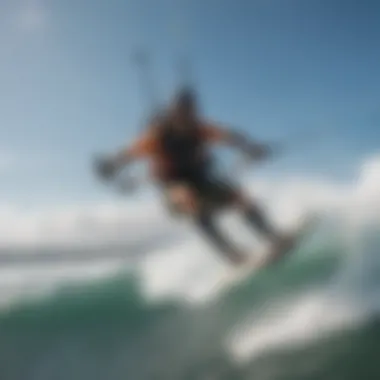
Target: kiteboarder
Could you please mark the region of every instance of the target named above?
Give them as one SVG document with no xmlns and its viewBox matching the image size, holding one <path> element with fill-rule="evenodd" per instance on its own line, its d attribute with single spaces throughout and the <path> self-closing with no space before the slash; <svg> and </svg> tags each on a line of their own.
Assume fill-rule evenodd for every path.
<svg viewBox="0 0 380 380">
<path fill-rule="evenodd" d="M 263 160 L 271 156 L 272 152 L 269 146 L 250 141 L 247 137 L 204 119 L 198 109 L 196 93 L 190 88 L 182 88 L 175 96 L 173 101 L 166 112 L 153 120 L 142 134 L 134 143 L 118 152 L 110 158 L 99 163 L 97 168 L 98 174 L 107 179 L 113 178 L 121 169 L 138 160 L 147 159 L 150 164 L 150 174 L 152 179 L 162 191 L 169 206 L 172 211 L 189 216 L 204 235 L 223 254 L 234 264 L 244 263 L 247 258 L 245 254 L 238 249 L 220 232 L 215 223 L 215 211 L 227 206 L 232 207 L 240 211 L 245 221 L 266 239 L 273 244 L 282 245 L 285 241 L 268 220 L 256 202 L 252 202 L 242 190 L 230 180 L 221 179 L 213 169 L 213 160 L 210 154 L 210 147 L 215 144 L 224 144 L 240 150 L 253 159 L 258 160 Z"/>
</svg>

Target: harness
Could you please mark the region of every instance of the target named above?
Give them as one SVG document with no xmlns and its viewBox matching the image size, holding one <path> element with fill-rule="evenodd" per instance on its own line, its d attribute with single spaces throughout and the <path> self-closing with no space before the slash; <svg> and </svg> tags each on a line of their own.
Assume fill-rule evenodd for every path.
<svg viewBox="0 0 380 380">
<path fill-rule="evenodd" d="M 162 160 L 167 169 L 167 175 L 170 177 L 180 177 L 189 175 L 193 175 L 200 171 L 203 171 L 209 161 L 204 148 L 204 143 L 199 128 L 195 126 L 188 130 L 183 132 L 175 130 L 170 124 L 165 124 L 159 133 L 158 139 L 159 139 L 160 150 L 162 153 Z"/>
</svg>

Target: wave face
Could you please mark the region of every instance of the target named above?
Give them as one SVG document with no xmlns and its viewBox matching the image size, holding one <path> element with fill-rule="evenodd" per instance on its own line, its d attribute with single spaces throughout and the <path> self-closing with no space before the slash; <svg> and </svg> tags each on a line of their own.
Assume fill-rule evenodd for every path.
<svg viewBox="0 0 380 380">
<path fill-rule="evenodd" d="M 356 262 L 355 255 L 348 255 L 346 246 L 339 239 L 317 240 L 302 247 L 293 259 L 271 271 L 263 272 L 232 288 L 226 288 L 210 296 L 207 302 L 183 302 L 185 296 L 149 297 L 143 285 L 143 270 L 118 274 L 82 283 L 61 285 L 53 292 L 43 297 L 20 300 L 1 312 L 0 319 L 0 378 L 4 380 L 97 379 L 305 379 L 333 378 L 338 379 L 357 379 L 360 375 L 375 379 L 380 375 L 375 359 L 380 345 L 380 325 L 377 320 L 378 301 L 376 297 L 380 285 L 376 268 L 379 244 L 377 234 L 367 232 L 363 238 L 360 264 Z"/>
<path fill-rule="evenodd" d="M 4 241 L 9 244 L 20 236 L 24 237 L 23 244 L 3 259 L 0 274 L 0 380 L 126 380 L 183 380 L 245 380 L 370 379 L 380 379 L 380 370 L 376 361 L 380 347 L 380 278 L 379 197 L 380 190 L 379 163 L 378 158 L 366 165 L 356 183 L 340 185 L 313 180 L 287 180 L 282 183 L 256 183 L 254 187 L 265 202 L 273 208 L 269 210 L 281 226 L 289 225 L 305 210 L 318 210 L 324 215 L 321 224 L 290 258 L 271 270 L 265 270 L 230 288 L 223 280 L 226 266 L 194 238 L 164 247 L 152 244 L 137 252 L 133 245 L 122 245 L 138 235 L 139 230 L 158 232 L 157 225 L 169 235 L 177 235 L 177 230 L 148 209 L 140 219 L 126 209 L 71 210 L 56 214 L 21 217 L 8 210 L 4 215 Z M 233 223 L 228 225 L 229 233 L 247 243 L 242 229 Z M 78 248 L 65 244 L 65 251 L 49 251 L 49 245 L 72 241 Z M 123 234 L 119 246 L 107 247 L 107 243 L 116 237 L 115 229 Z M 35 244 L 46 241 L 44 251 L 38 252 Z M 80 245 L 90 240 L 97 250 Z M 17 260 L 9 258 L 23 248 Z M 142 258 L 127 262 L 125 256 Z M 32 256 L 26 247 L 34 245 Z M 50 254 L 55 260 L 45 260 Z M 73 251 L 80 248 L 80 255 Z"/>
</svg>

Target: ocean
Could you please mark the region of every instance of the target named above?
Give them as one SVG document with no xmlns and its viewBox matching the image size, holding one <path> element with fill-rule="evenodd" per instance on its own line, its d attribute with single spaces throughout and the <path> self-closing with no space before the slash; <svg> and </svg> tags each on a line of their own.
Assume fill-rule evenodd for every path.
<svg viewBox="0 0 380 380">
<path fill-rule="evenodd" d="M 360 375 L 368 379 L 379 379 L 380 373 L 376 360 L 380 347 L 380 324 L 378 318 L 379 264 L 377 235 L 373 232 L 371 244 L 367 241 L 367 252 L 361 252 L 362 260 L 357 262 L 348 255 L 340 241 L 306 243 L 292 258 L 273 269 L 264 271 L 240 284 L 216 290 L 218 282 L 209 291 L 198 297 L 181 292 L 158 296 L 151 295 L 142 284 L 144 268 L 136 266 L 125 270 L 120 262 L 92 264 L 92 268 L 68 267 L 27 267 L 17 280 L 13 278 L 13 283 L 3 293 L 16 293 L 18 281 L 18 297 L 4 304 L 0 316 L 0 376 L 1 380 L 100 379 L 219 379 L 358 379 Z"/>
<path fill-rule="evenodd" d="M 90 261 L 91 249 L 81 252 L 75 261 L 76 251 L 59 253 L 58 258 L 67 260 L 47 261 L 49 252 L 33 252 L 27 261 L 28 250 L 23 250 L 23 260 L 9 260 L 12 254 L 4 252 L 0 273 L 0 380 L 7 380 L 183 380 L 320 380 L 380 379 L 380 370 L 377 360 L 380 349 L 380 248 L 377 191 L 368 192 L 363 184 L 380 182 L 364 181 L 352 191 L 334 190 L 315 193 L 315 183 L 298 193 L 287 183 L 288 193 L 295 194 L 291 201 L 283 187 L 274 196 L 273 207 L 284 221 L 295 203 L 302 209 L 311 204 L 326 212 L 312 234 L 306 238 L 293 255 L 275 267 L 262 271 L 231 287 L 223 279 L 228 267 L 211 252 L 187 237 L 153 249 L 151 242 L 135 256 L 131 246 L 98 249 Z M 314 195 L 307 200 L 299 194 L 311 194 L 309 189 L 314 189 Z M 140 260 L 125 260 L 124 256 L 140 257 Z"/>
</svg>

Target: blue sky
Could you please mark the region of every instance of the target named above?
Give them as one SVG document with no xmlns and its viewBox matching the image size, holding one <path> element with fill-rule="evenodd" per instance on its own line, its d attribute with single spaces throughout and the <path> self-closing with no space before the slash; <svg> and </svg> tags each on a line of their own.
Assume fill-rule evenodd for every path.
<svg viewBox="0 0 380 380">
<path fill-rule="evenodd" d="M 380 57 L 380 5 L 377 1 L 293 0 L 106 0 L 48 0 L 8 1 L 0 2 L 0 110 L 0 195 L 2 199 L 25 205 L 95 199 L 107 196 L 106 190 L 97 184 L 90 171 L 90 159 L 93 151 L 110 151 L 131 140 L 138 131 L 146 104 L 142 99 L 136 71 L 129 58 L 137 46 L 146 48 L 154 58 L 154 68 L 160 92 L 166 100 L 176 84 L 175 62 L 180 51 L 185 51 L 191 57 L 205 115 L 246 130 L 251 136 L 266 139 L 282 138 L 291 151 L 271 167 L 268 172 L 306 172 L 318 175 L 336 176 L 352 174 L 353 165 L 366 156 L 377 152 L 380 139 L 380 79 L 378 72 Z M 291 139 L 299 134 L 297 141 Z"/>
</svg>

